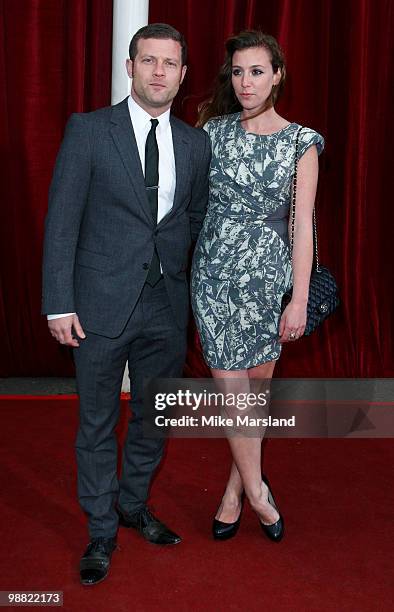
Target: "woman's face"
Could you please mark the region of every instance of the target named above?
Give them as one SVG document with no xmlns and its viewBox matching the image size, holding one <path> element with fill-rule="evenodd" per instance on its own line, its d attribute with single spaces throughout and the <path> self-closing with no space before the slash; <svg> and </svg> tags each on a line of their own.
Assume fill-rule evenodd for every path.
<svg viewBox="0 0 394 612">
<path fill-rule="evenodd" d="M 273 85 L 277 85 L 280 81 L 281 75 L 280 68 L 275 74 L 273 71 L 270 56 L 265 47 L 254 47 L 234 52 L 232 59 L 232 84 L 235 94 L 243 109 L 252 112 L 259 110 L 270 95 Z"/>
</svg>

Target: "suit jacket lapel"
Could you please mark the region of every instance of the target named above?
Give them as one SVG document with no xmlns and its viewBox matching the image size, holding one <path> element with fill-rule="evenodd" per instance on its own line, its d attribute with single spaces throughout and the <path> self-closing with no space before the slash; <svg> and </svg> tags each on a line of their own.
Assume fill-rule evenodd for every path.
<svg viewBox="0 0 394 612">
<path fill-rule="evenodd" d="M 188 177 L 190 170 L 189 160 L 190 158 L 190 141 L 185 137 L 183 129 L 179 126 L 178 121 L 175 117 L 171 116 L 170 118 L 175 161 L 176 179 L 176 184 L 173 205 L 171 209 L 158 225 L 159 227 L 175 214 L 177 209 L 181 203 L 183 191 L 188 182 Z"/>
<path fill-rule="evenodd" d="M 140 205 L 138 208 L 152 225 L 153 221 L 146 193 L 144 177 L 136 141 L 128 108 L 127 98 L 120 103 L 114 106 L 112 110 L 111 119 L 112 124 L 111 133 L 114 141 L 126 170 L 128 174 L 133 188 Z"/>
<path fill-rule="evenodd" d="M 113 139 L 129 177 L 136 196 L 140 204 L 138 208 L 149 222 L 153 225 L 153 220 L 150 211 L 149 203 L 146 195 L 145 182 L 137 145 L 128 108 L 127 98 L 112 108 L 111 119 L 112 124 L 111 131 Z M 167 215 L 162 219 L 158 225 L 164 224 L 168 219 L 174 215 L 182 200 L 183 191 L 188 182 L 190 150 L 190 143 L 179 124 L 177 118 L 170 116 L 176 172 L 176 185 L 173 206 Z"/>
</svg>

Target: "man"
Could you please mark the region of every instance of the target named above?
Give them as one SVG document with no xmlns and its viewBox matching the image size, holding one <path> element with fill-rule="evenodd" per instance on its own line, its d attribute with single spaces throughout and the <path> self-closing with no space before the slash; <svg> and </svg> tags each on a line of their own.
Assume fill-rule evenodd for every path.
<svg viewBox="0 0 394 612">
<path fill-rule="evenodd" d="M 164 440 L 144 438 L 142 428 L 144 378 L 181 376 L 186 352 L 186 327 L 188 319 L 188 288 L 186 274 L 190 244 L 197 238 L 206 209 L 210 147 L 207 135 L 170 116 L 171 104 L 186 74 L 186 45 L 182 35 L 168 24 L 152 24 L 140 29 L 133 37 L 126 66 L 131 82 L 131 95 L 119 104 L 89 113 L 71 115 L 57 160 L 51 185 L 45 236 L 43 276 L 43 313 L 48 315 L 50 333 L 61 343 L 73 347 L 80 400 L 80 425 L 76 442 L 79 500 L 89 519 L 90 542 L 80 564 L 81 582 L 88 586 L 106 578 L 119 524 L 137 529 L 149 541 L 158 544 L 176 544 L 181 539 L 151 514 L 146 505 L 150 481 L 162 455 Z M 117 480 L 117 442 L 114 431 L 119 417 L 119 401 L 123 372 L 128 360 L 133 414 L 124 447 L 121 479 Z"/>
</svg>

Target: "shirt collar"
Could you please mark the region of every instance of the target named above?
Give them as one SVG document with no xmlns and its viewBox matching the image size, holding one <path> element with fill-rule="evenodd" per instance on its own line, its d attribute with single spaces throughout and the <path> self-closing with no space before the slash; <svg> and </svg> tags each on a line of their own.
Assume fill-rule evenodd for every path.
<svg viewBox="0 0 394 612">
<path fill-rule="evenodd" d="M 140 129 L 147 125 L 150 127 L 150 122 L 153 117 L 147 113 L 129 94 L 128 101 L 128 106 L 131 119 L 134 127 L 140 128 Z M 159 127 L 165 129 L 169 125 L 170 117 L 170 109 L 155 118 L 159 121 Z"/>
</svg>

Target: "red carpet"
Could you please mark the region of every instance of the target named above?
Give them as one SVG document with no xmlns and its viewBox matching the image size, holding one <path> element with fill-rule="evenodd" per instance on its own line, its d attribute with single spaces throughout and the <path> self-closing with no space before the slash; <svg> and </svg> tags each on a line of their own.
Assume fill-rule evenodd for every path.
<svg viewBox="0 0 394 612">
<path fill-rule="evenodd" d="M 1 494 L 1 555 L 0 590 L 64 590 L 64 609 L 74 611 L 151 611 L 162 610 L 232 611 L 384 611 L 393 610 L 393 493 L 392 472 L 394 449 L 392 440 L 271 440 L 266 444 L 264 468 L 269 477 L 286 522 L 286 535 L 281 544 L 272 543 L 263 536 L 253 512 L 246 505 L 238 536 L 227 542 L 214 542 L 210 536 L 211 521 L 222 493 L 229 465 L 229 455 L 226 440 L 170 440 L 165 462 L 153 486 L 151 506 L 160 517 L 183 536 L 183 544 L 169 548 L 160 548 L 146 542 L 137 533 L 120 530 L 119 550 L 114 553 L 109 579 L 93 588 L 80 587 L 77 570 L 80 556 L 88 540 L 85 521 L 76 500 L 75 464 L 73 446 L 77 423 L 77 405 L 75 400 L 21 400 L 0 401 L 2 424 L 1 457 L 2 471 Z M 121 429 L 125 429 L 127 410 L 124 402 Z"/>
</svg>

